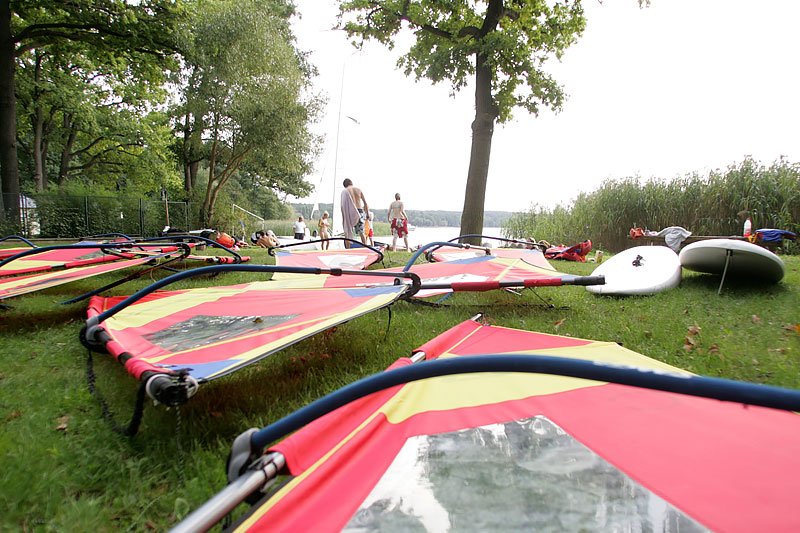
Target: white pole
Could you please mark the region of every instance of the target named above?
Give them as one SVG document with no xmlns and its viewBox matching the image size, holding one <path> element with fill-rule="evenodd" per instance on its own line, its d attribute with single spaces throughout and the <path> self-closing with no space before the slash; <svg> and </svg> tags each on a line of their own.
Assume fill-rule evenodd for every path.
<svg viewBox="0 0 800 533">
<path fill-rule="evenodd" d="M 337 124 L 334 163 L 332 196 L 332 213 L 330 213 L 333 220 L 332 228 L 332 234 L 335 235 L 344 231 L 341 212 L 337 212 L 336 206 L 341 204 L 337 200 L 338 176 L 339 139 L 340 133 L 345 75 L 345 71 L 346 63 L 343 63 L 342 70 L 342 75 L 340 87 L 340 95 Z"/>
</svg>

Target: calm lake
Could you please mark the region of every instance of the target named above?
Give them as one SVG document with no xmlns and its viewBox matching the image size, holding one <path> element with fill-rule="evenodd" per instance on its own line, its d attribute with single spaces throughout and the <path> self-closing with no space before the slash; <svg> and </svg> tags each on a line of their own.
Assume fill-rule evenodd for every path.
<svg viewBox="0 0 800 533">
<path fill-rule="evenodd" d="M 409 233 L 409 244 L 412 248 L 432 242 L 443 241 L 448 241 L 459 236 L 459 227 L 417 227 Z M 502 237 L 501 228 L 497 227 L 485 227 L 482 235 Z M 391 246 L 392 237 L 383 235 L 379 236 L 377 235 L 373 238 L 377 241 L 387 243 Z M 499 245 L 497 241 L 490 241 L 493 247 Z M 398 245 L 402 247 L 403 241 L 399 239 Z"/>
</svg>

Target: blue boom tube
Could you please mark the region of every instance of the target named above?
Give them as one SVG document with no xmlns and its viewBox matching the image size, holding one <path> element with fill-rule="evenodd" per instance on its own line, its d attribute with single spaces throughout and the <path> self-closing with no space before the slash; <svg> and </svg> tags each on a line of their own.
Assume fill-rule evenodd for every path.
<svg viewBox="0 0 800 533">
<path fill-rule="evenodd" d="M 297 430 L 316 419 L 359 398 L 398 385 L 414 381 L 453 374 L 493 372 L 517 372 L 551 374 L 606 382 L 785 410 L 800 411 L 800 391 L 796 390 L 719 378 L 666 372 L 551 356 L 485 354 L 458 358 L 428 361 L 379 373 L 357 381 L 306 406 L 251 435 L 251 449 L 256 455 L 271 443 Z"/>
</svg>

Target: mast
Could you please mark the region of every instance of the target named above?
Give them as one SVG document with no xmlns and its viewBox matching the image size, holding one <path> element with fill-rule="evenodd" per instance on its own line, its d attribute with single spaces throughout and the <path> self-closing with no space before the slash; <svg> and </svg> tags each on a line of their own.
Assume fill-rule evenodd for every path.
<svg viewBox="0 0 800 533">
<path fill-rule="evenodd" d="M 345 77 L 345 64 L 342 65 L 342 74 L 340 88 L 340 94 L 337 123 L 333 177 L 332 200 L 332 211 L 330 215 L 332 219 L 332 235 L 338 235 L 344 232 L 341 214 L 341 197 L 338 193 L 338 169 L 339 141 L 342 113 L 343 93 Z"/>
</svg>

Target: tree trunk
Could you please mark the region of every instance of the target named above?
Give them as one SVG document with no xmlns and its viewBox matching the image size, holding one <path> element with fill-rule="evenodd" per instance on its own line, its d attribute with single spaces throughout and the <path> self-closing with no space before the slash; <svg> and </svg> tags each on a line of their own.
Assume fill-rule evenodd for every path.
<svg viewBox="0 0 800 533">
<path fill-rule="evenodd" d="M 11 15 L 10 0 L 0 0 L 0 179 L 2 194 L 0 194 L 0 207 L 6 221 L 12 223 L 19 222 L 19 201 L 20 187 L 16 140 L 16 106 L 15 83 L 15 45 L 11 30 Z"/>
<path fill-rule="evenodd" d="M 49 145 L 49 138 L 50 128 L 46 125 L 43 130 L 43 138 L 41 150 L 42 172 L 42 188 L 45 192 L 49 185 L 49 181 L 47 171 L 47 167 L 46 163 Z"/>
<path fill-rule="evenodd" d="M 218 142 L 215 136 L 210 152 L 208 180 L 206 191 L 200 213 L 200 222 L 203 227 L 210 227 L 211 221 L 213 214 L 213 209 L 212 192 L 217 178 L 216 173 L 216 161 Z M 216 135 L 216 129 L 214 133 Z"/>
<path fill-rule="evenodd" d="M 37 54 L 35 60 L 34 74 L 33 107 L 33 112 L 32 125 L 33 133 L 32 154 L 34 162 L 34 173 L 33 177 L 35 188 L 37 192 L 42 192 L 46 186 L 44 172 L 44 112 L 41 105 L 41 92 L 40 87 L 43 55 Z"/>
<path fill-rule="evenodd" d="M 41 193 L 44 189 L 44 163 L 42 158 L 43 154 L 43 114 L 41 108 L 36 104 L 33 121 L 33 140 L 32 153 L 34 160 L 34 180 L 36 191 Z"/>
<path fill-rule="evenodd" d="M 64 129 L 69 132 L 63 147 L 61 155 L 58 180 L 58 185 L 62 186 L 65 182 L 68 176 L 70 163 L 73 155 L 72 151 L 77 133 L 76 129 L 72 121 L 72 114 L 65 114 L 63 121 Z"/>
<path fill-rule="evenodd" d="M 216 204 L 219 192 L 219 187 L 214 187 L 211 191 L 208 199 L 208 203 L 206 215 L 208 220 L 208 224 L 210 225 L 214 219 Z"/>
<path fill-rule="evenodd" d="M 197 183 L 197 178 L 199 167 L 199 161 L 192 161 L 187 165 L 188 175 L 188 182 L 190 189 L 186 192 L 191 192 L 196 187 Z"/>
<path fill-rule="evenodd" d="M 470 162 L 465 193 L 464 205 L 461 218 L 461 235 L 481 235 L 483 230 L 485 196 L 489 165 L 494 123 L 498 115 L 492 100 L 491 91 L 491 69 L 486 64 L 486 58 L 479 52 L 476 56 L 476 87 L 475 91 L 476 113 L 472 126 L 472 137 Z M 479 237 L 465 241 L 474 244 L 480 244 Z"/>
<path fill-rule="evenodd" d="M 187 194 L 187 198 L 194 188 L 196 173 L 196 166 L 193 170 L 191 160 L 191 148 L 190 150 L 191 137 L 190 114 L 187 109 L 184 115 L 182 150 L 182 155 L 184 171 L 184 190 Z"/>
</svg>

